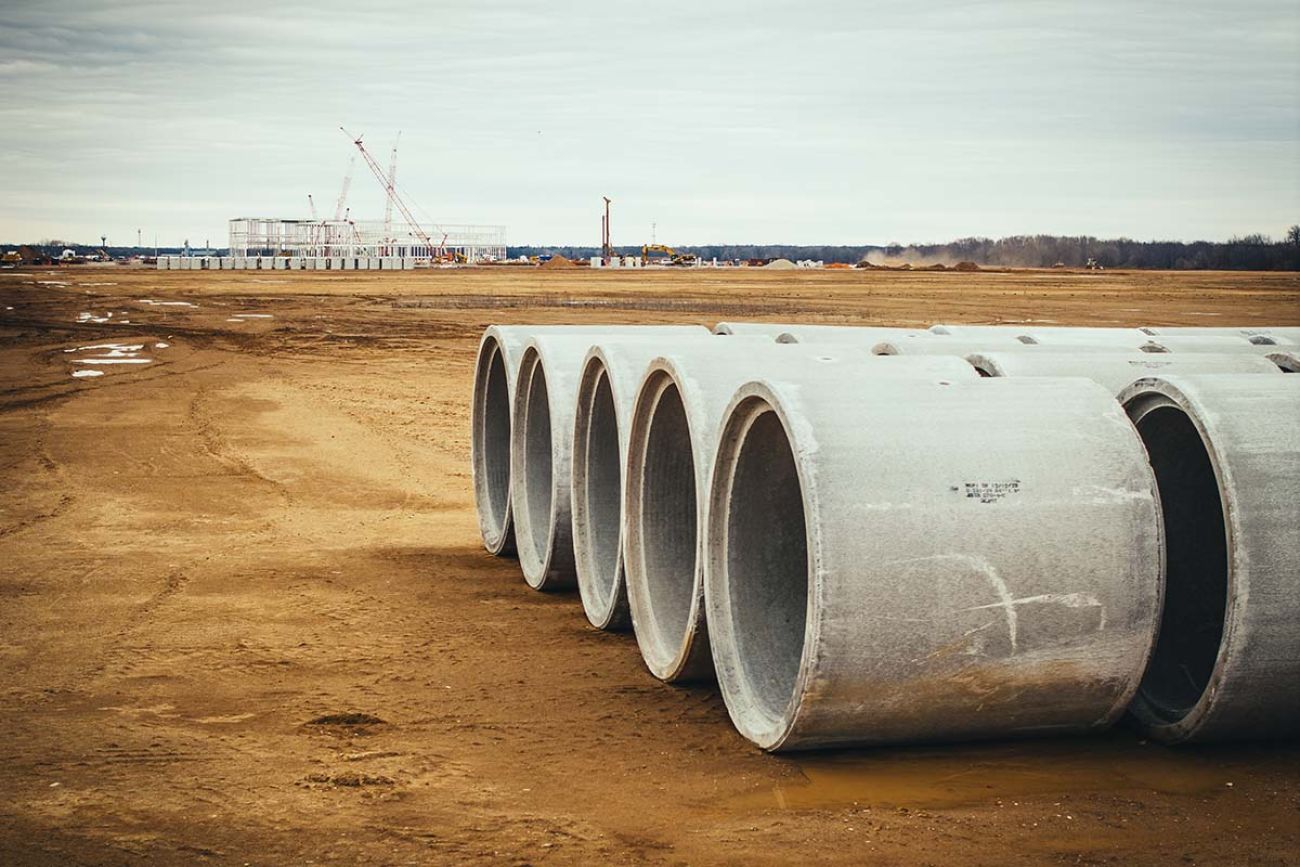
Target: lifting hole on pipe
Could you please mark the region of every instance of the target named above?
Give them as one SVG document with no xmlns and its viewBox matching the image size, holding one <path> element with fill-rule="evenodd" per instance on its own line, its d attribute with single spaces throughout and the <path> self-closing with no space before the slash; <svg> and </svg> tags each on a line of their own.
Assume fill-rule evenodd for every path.
<svg viewBox="0 0 1300 867">
<path fill-rule="evenodd" d="M 525 358 L 526 371 L 525 384 L 525 411 L 523 417 L 523 446 L 522 479 L 516 481 L 523 485 L 524 501 L 527 519 L 528 541 L 539 561 L 544 560 L 549 547 L 550 520 L 552 508 L 552 447 L 549 400 L 545 374 L 539 357 L 534 353 Z"/>
<path fill-rule="evenodd" d="M 1163 612 L 1158 640 L 1139 689 L 1148 709 L 1165 723 L 1176 723 L 1188 714 L 1200 700 L 1212 676 L 1222 641 L 1228 589 L 1228 561 L 1223 502 L 1211 458 L 1195 424 L 1180 407 L 1162 405 L 1139 417 L 1136 427 L 1148 451 L 1158 485 L 1165 530 L 1166 560 L 1166 583 Z"/>
<path fill-rule="evenodd" d="M 792 702 L 803 655 L 810 584 L 805 511 L 801 485 L 789 438 L 777 413 L 761 398 L 749 398 L 749 405 L 739 404 L 732 417 L 747 417 L 749 423 L 727 455 L 729 466 L 719 471 L 728 488 L 723 493 L 726 512 L 724 547 L 720 565 L 725 569 L 723 585 L 726 589 L 737 670 L 746 692 L 759 712 L 770 720 L 781 720 Z"/>
<path fill-rule="evenodd" d="M 670 381 L 665 381 L 651 406 L 642 462 L 640 522 L 639 532 L 645 590 L 648 596 L 652 642 L 664 659 L 674 659 L 686 636 L 695 599 L 698 541 L 694 451 L 687 417 L 679 389 Z"/>
</svg>

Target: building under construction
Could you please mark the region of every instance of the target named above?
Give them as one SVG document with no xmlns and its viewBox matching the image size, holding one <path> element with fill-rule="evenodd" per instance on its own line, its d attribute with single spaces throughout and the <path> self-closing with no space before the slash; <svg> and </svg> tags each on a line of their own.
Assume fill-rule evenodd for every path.
<svg viewBox="0 0 1300 867">
<path fill-rule="evenodd" d="M 359 137 L 344 131 L 357 150 L 345 176 L 333 218 L 318 219 L 315 204 L 309 195 L 312 219 L 236 218 L 229 222 L 229 256 L 234 259 L 253 259 L 261 257 L 281 257 L 305 260 L 338 258 L 355 261 L 375 259 L 413 260 L 417 263 L 472 263 L 506 259 L 505 226 L 420 224 L 396 184 L 397 144 L 393 146 L 387 173 L 382 169 Z M 357 154 L 384 189 L 386 197 L 384 220 L 362 221 L 350 219 L 346 204 Z"/>
<path fill-rule="evenodd" d="M 438 225 L 424 230 L 399 222 L 315 219 L 237 218 L 229 221 L 229 256 L 239 258 L 277 256 L 311 258 L 413 258 L 417 260 L 449 259 L 469 263 L 506 259 L 506 233 L 504 225 Z"/>
</svg>

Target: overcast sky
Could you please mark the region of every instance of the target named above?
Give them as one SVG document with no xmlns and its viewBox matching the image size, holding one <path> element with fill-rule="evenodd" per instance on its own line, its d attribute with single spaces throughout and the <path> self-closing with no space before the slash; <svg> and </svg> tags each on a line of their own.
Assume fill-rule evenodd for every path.
<svg viewBox="0 0 1300 867">
<path fill-rule="evenodd" d="M 1300 1 L 1156 2 L 868 2 L 864 0 L 622 2 L 618 0 L 430 2 L 124 3 L 5 0 L 0 18 L 0 240 L 66 239 L 134 244 L 137 227 L 150 242 L 225 245 L 228 218 L 248 215 L 306 217 L 310 192 L 322 212 L 332 211 L 352 147 L 338 126 L 362 133 L 383 164 L 400 129 L 399 187 L 439 222 L 505 223 L 511 244 L 597 244 L 601 195 L 613 197 L 614 243 L 663 242 L 887 243 L 1040 232 L 1191 240 L 1261 232 L 1277 237 L 1300 218 Z M 382 217 L 383 191 L 358 163 L 351 201 L 354 217 Z"/>
</svg>

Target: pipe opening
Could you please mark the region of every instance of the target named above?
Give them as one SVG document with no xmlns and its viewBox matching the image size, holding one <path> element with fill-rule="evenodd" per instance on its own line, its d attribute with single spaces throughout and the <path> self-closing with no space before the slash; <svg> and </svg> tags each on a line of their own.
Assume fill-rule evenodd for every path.
<svg viewBox="0 0 1300 867">
<path fill-rule="evenodd" d="M 479 479 L 482 486 L 482 500 L 487 506 L 489 524 L 493 533 L 498 535 L 503 531 L 509 501 L 511 420 L 507 376 L 503 357 L 499 347 L 495 346 L 489 351 L 486 362 L 486 370 L 482 372 L 481 413 L 474 433 L 478 441 Z"/>
<path fill-rule="evenodd" d="M 1179 406 L 1160 406 L 1140 417 L 1136 426 L 1146 446 L 1158 486 L 1164 522 L 1166 553 L 1166 588 L 1159 637 L 1139 690 L 1152 712 L 1168 724 L 1181 720 L 1198 703 L 1213 673 L 1223 635 L 1228 587 L 1228 565 L 1223 503 L 1211 459 L 1195 424 Z"/>
<path fill-rule="evenodd" d="M 794 457 L 785 429 L 776 413 L 768 408 L 754 419 L 737 445 L 727 498 L 726 583 L 739 674 L 758 711 L 771 720 L 780 720 L 792 701 L 803 653 L 809 589 L 806 524 L 801 486 Z"/>
<path fill-rule="evenodd" d="M 611 604 L 620 564 L 621 542 L 621 462 L 617 413 L 608 374 L 602 367 L 590 400 L 582 466 L 582 502 L 586 531 L 584 556 L 595 580 L 592 585 L 599 608 L 606 611 Z"/>
<path fill-rule="evenodd" d="M 651 412 L 642 461 L 640 526 L 644 586 L 648 596 L 652 642 L 671 660 L 683 644 L 690 621 L 696 586 L 697 518 L 694 453 L 686 414 L 679 390 L 674 384 L 668 384 L 659 393 Z"/>
<path fill-rule="evenodd" d="M 1297 354 L 1280 352 L 1267 355 L 1267 358 L 1275 364 L 1285 373 L 1296 373 L 1300 372 L 1300 358 Z"/>
<path fill-rule="evenodd" d="M 522 479 L 516 481 L 523 486 L 528 541 L 539 561 L 544 560 L 549 547 L 550 521 L 552 506 L 552 447 L 549 400 L 545 375 L 540 359 L 535 354 L 524 360 L 527 367 L 526 385 L 524 394 L 525 410 L 523 417 L 523 446 Z"/>
</svg>

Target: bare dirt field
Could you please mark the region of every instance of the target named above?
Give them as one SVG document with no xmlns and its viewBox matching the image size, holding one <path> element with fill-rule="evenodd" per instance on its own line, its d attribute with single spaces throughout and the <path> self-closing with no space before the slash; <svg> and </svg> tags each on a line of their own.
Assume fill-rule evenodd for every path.
<svg viewBox="0 0 1300 867">
<path fill-rule="evenodd" d="M 514 561 L 489 557 L 478 542 L 468 467 L 468 410 L 476 336 L 490 322 L 713 322 L 734 318 L 914 325 L 945 321 L 1136 325 L 1300 324 L 1300 277 L 1294 274 L 1012 272 L 1008 273 L 680 271 L 613 273 L 495 269 L 400 273 L 169 272 L 89 267 L 0 271 L 0 864 L 847 863 L 914 864 L 1117 863 L 1300 863 L 1300 744 L 1168 749 L 1122 729 L 1106 737 L 766 756 L 735 735 L 714 689 L 665 687 L 643 670 L 633 639 L 589 629 L 574 594 L 537 594 L 523 584 Z M 85 365 L 103 343 L 143 345 L 152 364 Z"/>
</svg>

